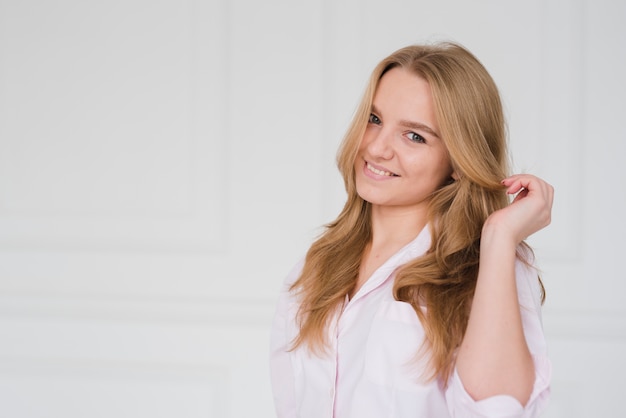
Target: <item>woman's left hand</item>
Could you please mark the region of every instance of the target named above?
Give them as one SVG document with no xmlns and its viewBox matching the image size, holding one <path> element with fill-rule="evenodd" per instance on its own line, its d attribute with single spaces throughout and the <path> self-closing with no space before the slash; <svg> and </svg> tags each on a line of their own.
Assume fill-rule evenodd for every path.
<svg viewBox="0 0 626 418">
<path fill-rule="evenodd" d="M 538 177 L 528 174 L 519 174 L 503 179 L 502 184 L 507 187 L 506 192 L 511 195 L 517 194 L 510 205 L 491 214 L 486 221 L 482 231 L 492 226 L 497 228 L 499 232 L 507 232 L 518 243 L 539 230 L 547 226 L 551 221 L 551 213 L 553 201 L 554 190 L 552 186 Z"/>
</svg>

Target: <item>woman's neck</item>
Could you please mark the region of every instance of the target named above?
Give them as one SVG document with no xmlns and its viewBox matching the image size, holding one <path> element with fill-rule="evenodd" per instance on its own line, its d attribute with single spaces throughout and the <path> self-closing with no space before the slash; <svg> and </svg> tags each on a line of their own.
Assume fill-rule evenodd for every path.
<svg viewBox="0 0 626 418">
<path fill-rule="evenodd" d="M 349 299 L 353 297 L 374 272 L 388 259 L 417 236 L 428 222 L 425 213 L 421 213 L 413 208 L 409 209 L 396 207 L 392 208 L 386 207 L 373 206 L 371 214 L 372 230 L 372 239 L 366 246 L 363 252 L 359 273 L 355 286 L 349 294 Z"/>
<path fill-rule="evenodd" d="M 371 218 L 372 232 L 372 239 L 370 243 L 370 249 L 379 249 L 392 247 L 395 249 L 394 253 L 402 247 L 414 239 L 421 231 L 427 223 L 427 216 L 425 210 L 417 210 L 413 208 L 378 206 L 372 206 Z"/>
</svg>

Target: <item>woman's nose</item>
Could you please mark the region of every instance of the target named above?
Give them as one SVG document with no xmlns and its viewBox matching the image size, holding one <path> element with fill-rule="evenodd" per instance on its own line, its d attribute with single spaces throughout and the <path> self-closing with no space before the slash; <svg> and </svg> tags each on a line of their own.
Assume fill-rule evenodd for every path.
<svg viewBox="0 0 626 418">
<path fill-rule="evenodd" d="M 373 132 L 369 142 L 368 147 L 369 154 L 373 157 L 377 157 L 383 159 L 389 159 L 393 157 L 393 134 L 389 132 L 384 129 L 380 129 Z"/>
</svg>

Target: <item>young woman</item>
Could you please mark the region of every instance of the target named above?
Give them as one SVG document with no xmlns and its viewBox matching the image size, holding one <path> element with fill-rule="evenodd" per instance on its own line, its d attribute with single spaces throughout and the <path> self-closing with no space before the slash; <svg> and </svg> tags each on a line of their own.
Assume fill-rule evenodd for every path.
<svg viewBox="0 0 626 418">
<path fill-rule="evenodd" d="M 280 298 L 272 330 L 271 367 L 275 403 L 278 417 L 380 418 L 385 417 L 536 417 L 547 402 L 551 370 L 539 316 L 544 290 L 533 264 L 533 255 L 523 239 L 549 224 L 553 194 L 552 186 L 530 174 L 508 176 L 505 123 L 498 91 L 487 71 L 472 54 L 459 45 L 447 43 L 403 48 L 378 64 L 337 157 L 348 195 L 345 207 L 289 275 Z"/>
</svg>

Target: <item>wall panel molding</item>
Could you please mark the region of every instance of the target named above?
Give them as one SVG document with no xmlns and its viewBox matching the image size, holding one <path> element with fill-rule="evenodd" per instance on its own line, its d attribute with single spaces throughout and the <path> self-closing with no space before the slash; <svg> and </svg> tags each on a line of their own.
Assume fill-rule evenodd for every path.
<svg viewBox="0 0 626 418">
<path fill-rule="evenodd" d="M 90 249 L 98 251 L 155 251 L 195 252 L 220 251 L 226 232 L 226 186 L 220 173 L 225 172 L 227 106 L 223 102 L 228 93 L 226 6 L 224 1 L 212 2 L 192 0 L 185 2 L 166 2 L 145 10 L 142 2 L 120 2 L 86 8 L 77 4 L 66 4 L 63 14 L 47 20 L 41 10 L 17 3 L 5 6 L 1 20 L 6 34 L 0 41 L 0 56 L 5 65 L 0 77 L 0 228 L 0 249 Z M 55 60 L 48 59 L 55 48 Z"/>
<path fill-rule="evenodd" d="M 537 135 L 532 140 L 535 145 L 531 149 L 540 165 L 538 169 L 539 173 L 558 187 L 553 210 L 554 214 L 549 230 L 538 234 L 534 239 L 544 247 L 542 253 L 551 261 L 567 263 L 579 261 L 583 255 L 583 195 L 581 191 L 585 176 L 583 169 L 584 129 L 585 78 L 584 70 L 585 52 L 583 47 L 585 34 L 585 20 L 583 0 L 568 1 L 553 0 L 542 3 L 541 30 L 541 95 L 538 99 L 537 108 L 539 124 Z M 518 149 L 523 153 L 527 141 L 520 138 Z"/>
<path fill-rule="evenodd" d="M 48 416 L 49 412 L 90 416 L 97 410 L 99 416 L 134 417 L 140 416 L 161 417 L 183 416 L 188 417 L 227 417 L 227 390 L 228 374 L 227 369 L 197 365 L 144 364 L 117 362 L 82 362 L 74 360 L 57 361 L 29 359 L 21 360 L 12 359 L 0 359 L 0 401 L 4 415 L 33 417 Z M 36 402 L 27 395 L 33 391 L 39 394 Z"/>
<path fill-rule="evenodd" d="M 0 294 L 0 317 L 10 321 L 17 318 L 43 319 L 48 320 L 56 319 L 136 322 L 194 324 L 206 326 L 223 326 L 234 327 L 247 326 L 268 327 L 275 311 L 275 300 L 252 299 L 196 298 L 151 298 L 144 296 L 130 297 L 126 296 L 110 297 L 83 295 L 66 296 L 50 294 L 20 294 L 7 292 Z"/>
<path fill-rule="evenodd" d="M 617 340 L 626 342 L 626 311 L 618 310 L 609 310 L 603 311 L 592 309 L 549 309 L 544 310 L 543 321 L 546 335 L 551 339 L 570 339 L 588 341 L 611 340 Z"/>
</svg>

